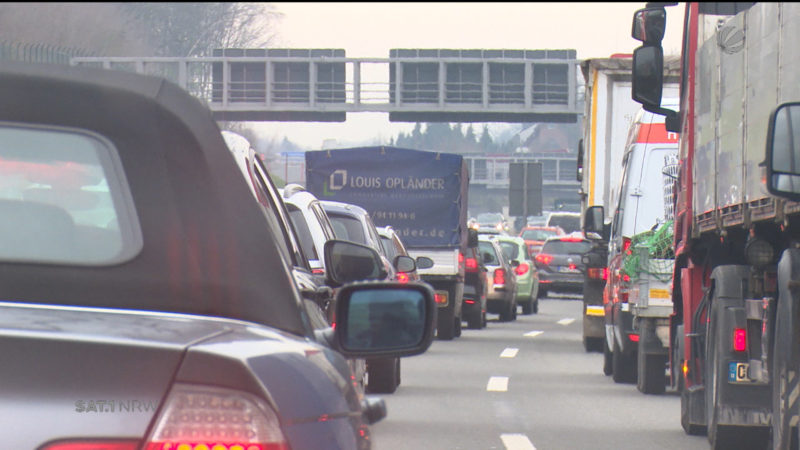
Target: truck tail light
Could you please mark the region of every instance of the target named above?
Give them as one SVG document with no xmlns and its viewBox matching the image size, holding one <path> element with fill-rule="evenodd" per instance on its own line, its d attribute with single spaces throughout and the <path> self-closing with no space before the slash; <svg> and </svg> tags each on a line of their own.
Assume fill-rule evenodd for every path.
<svg viewBox="0 0 800 450">
<path fill-rule="evenodd" d="M 276 413 L 266 402 L 249 393 L 217 387 L 176 384 L 168 396 L 145 447 L 148 450 L 288 450 L 289 448 L 282 431 Z"/>
<path fill-rule="evenodd" d="M 436 302 L 437 306 L 443 307 L 448 305 L 448 295 L 446 291 L 436 291 L 434 294 L 435 304 Z"/>
<path fill-rule="evenodd" d="M 465 264 L 465 270 L 468 272 L 476 272 L 478 271 L 478 267 L 477 260 L 478 259 L 470 257 L 466 259 Z"/>
<path fill-rule="evenodd" d="M 494 274 L 493 281 L 495 285 L 504 285 L 506 281 L 506 277 L 505 270 L 501 268 L 497 268 L 499 269 L 495 269 Z"/>
<path fill-rule="evenodd" d="M 516 267 L 515 272 L 518 276 L 522 276 L 526 274 L 529 270 L 529 266 L 527 262 L 522 262 Z"/>
<path fill-rule="evenodd" d="M 540 253 L 536 255 L 535 260 L 540 263 L 546 265 L 550 264 L 551 261 L 552 263 L 553 257 L 554 256 L 546 254 Z"/>
<path fill-rule="evenodd" d="M 608 268 L 607 267 L 603 269 L 602 279 L 607 281 L 609 278 L 609 274 L 610 272 Z"/>
<path fill-rule="evenodd" d="M 746 351 L 747 345 L 747 333 L 745 329 L 739 328 L 735 328 L 733 338 L 733 346 L 734 350 L 738 352 L 742 352 Z"/>
<path fill-rule="evenodd" d="M 398 272 L 396 276 L 396 280 L 401 283 L 408 283 L 411 277 L 407 274 L 409 273 L 402 272 Z"/>
<path fill-rule="evenodd" d="M 589 278 L 594 279 L 605 279 L 604 276 L 606 272 L 607 274 L 607 269 L 603 268 L 590 268 L 588 269 L 587 270 L 587 274 Z"/>
<path fill-rule="evenodd" d="M 639 342 L 640 338 L 640 337 L 638 334 L 630 333 L 628 335 L 630 341 L 633 342 Z"/>
</svg>

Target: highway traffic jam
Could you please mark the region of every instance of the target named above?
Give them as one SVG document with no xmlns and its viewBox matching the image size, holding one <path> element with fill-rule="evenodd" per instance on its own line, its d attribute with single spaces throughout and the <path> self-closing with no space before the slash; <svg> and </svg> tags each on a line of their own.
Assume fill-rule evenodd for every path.
<svg viewBox="0 0 800 450">
<path fill-rule="evenodd" d="M 164 78 L 108 69 L 9 62 L 0 67 L 0 351 L 7 362 L 0 367 L 0 448 L 50 450 L 556 449 L 629 448 L 798 449 L 800 376 L 800 110 L 799 5 L 785 3 L 688 3 L 680 59 L 665 58 L 662 47 L 668 3 L 650 3 L 632 17 L 632 36 L 642 44 L 632 53 L 582 60 L 579 69 L 586 82 L 585 117 L 576 163 L 581 206 L 509 218 L 503 206 L 482 211 L 469 204 L 470 170 L 462 154 L 387 146 L 305 151 L 305 183 L 278 184 L 246 137 L 220 128 L 203 102 Z M 733 31 L 747 37 L 733 43 Z"/>
</svg>

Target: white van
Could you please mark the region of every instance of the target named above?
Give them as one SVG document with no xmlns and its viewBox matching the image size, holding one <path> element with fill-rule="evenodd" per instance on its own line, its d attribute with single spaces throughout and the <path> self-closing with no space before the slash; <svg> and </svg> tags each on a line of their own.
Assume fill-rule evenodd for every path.
<svg viewBox="0 0 800 450">
<path fill-rule="evenodd" d="M 636 382 L 636 363 L 640 330 L 632 317 L 632 311 L 628 304 L 628 294 L 631 287 L 628 277 L 621 272 L 623 257 L 630 247 L 633 236 L 656 228 L 669 220 L 674 219 L 673 202 L 674 183 L 677 175 L 678 153 L 678 134 L 667 132 L 664 122 L 664 116 L 640 110 L 635 117 L 629 130 L 620 179 L 612 194 L 613 215 L 608 257 L 608 278 L 604 293 L 606 335 L 605 362 L 604 372 L 613 372 L 615 382 Z M 677 109 L 677 100 L 665 100 L 662 105 L 673 110 Z"/>
</svg>

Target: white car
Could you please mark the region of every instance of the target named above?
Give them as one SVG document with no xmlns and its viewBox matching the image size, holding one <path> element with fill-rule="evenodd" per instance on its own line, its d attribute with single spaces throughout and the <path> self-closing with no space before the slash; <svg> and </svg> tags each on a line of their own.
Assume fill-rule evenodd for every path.
<svg viewBox="0 0 800 450">
<path fill-rule="evenodd" d="M 290 217 L 300 240 L 300 244 L 309 261 L 313 273 L 321 275 L 325 274 L 324 260 L 323 256 L 325 242 L 335 238 L 335 233 L 332 224 L 318 199 L 301 185 L 292 183 L 279 190 L 289 211 Z"/>
</svg>

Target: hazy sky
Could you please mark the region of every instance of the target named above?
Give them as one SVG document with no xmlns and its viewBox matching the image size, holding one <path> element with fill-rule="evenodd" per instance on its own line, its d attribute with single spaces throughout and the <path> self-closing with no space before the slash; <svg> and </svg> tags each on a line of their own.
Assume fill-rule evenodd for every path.
<svg viewBox="0 0 800 450">
<path fill-rule="evenodd" d="M 632 16 L 635 10 L 645 7 L 644 3 L 387 3 L 272 3 L 284 17 L 278 22 L 276 47 L 301 48 L 343 48 L 348 57 L 388 58 L 390 48 L 521 49 L 576 49 L 578 58 L 607 57 L 614 53 L 631 53 L 640 43 L 630 37 Z M 379 135 L 387 139 L 402 130 L 410 130 L 414 125 L 388 122 L 388 114 L 374 113 L 349 113 L 346 123 L 261 123 L 259 130 L 273 136 L 283 136 L 310 149 L 319 148 L 325 139 L 337 139 L 340 143 L 353 142 Z M 667 7 L 667 30 L 663 45 L 665 54 L 679 54 L 684 6 Z"/>
</svg>

